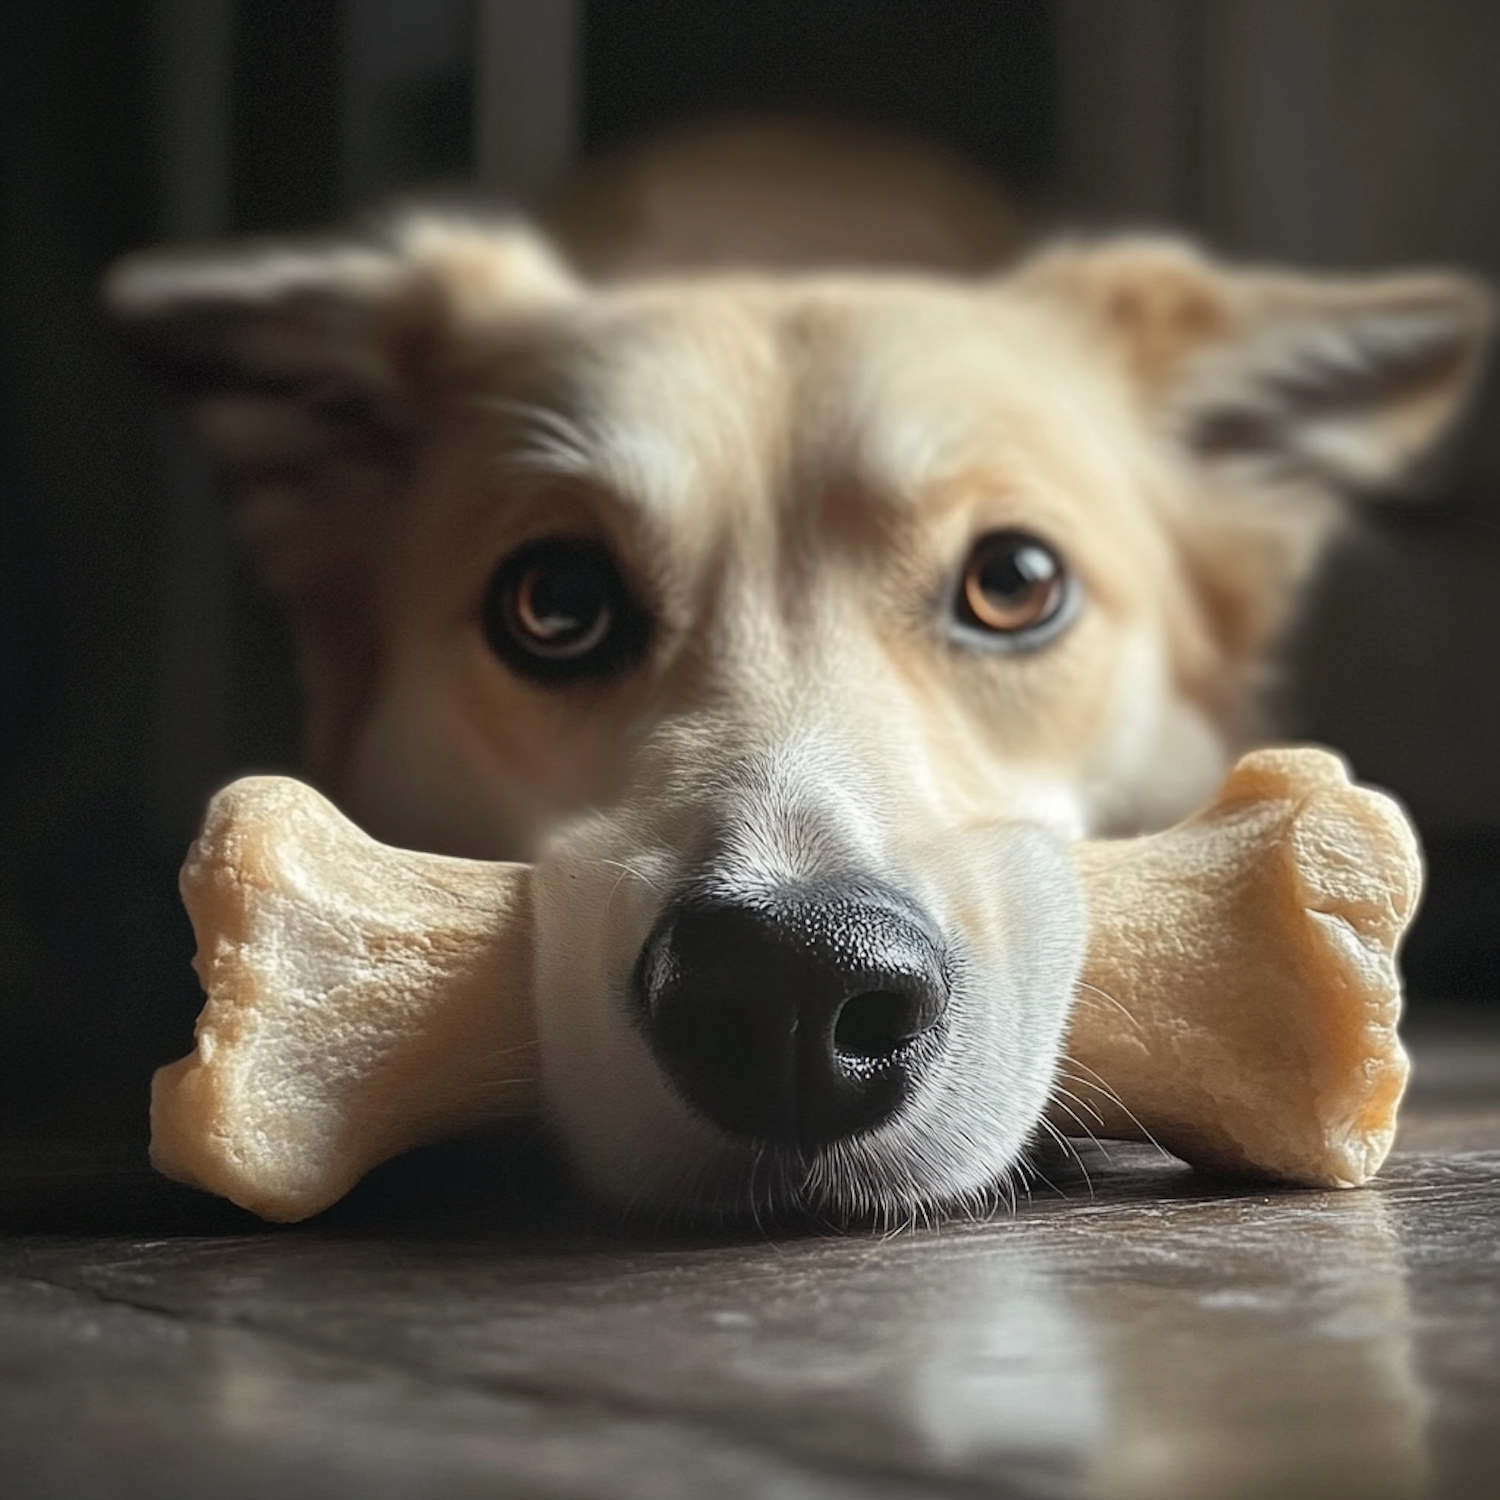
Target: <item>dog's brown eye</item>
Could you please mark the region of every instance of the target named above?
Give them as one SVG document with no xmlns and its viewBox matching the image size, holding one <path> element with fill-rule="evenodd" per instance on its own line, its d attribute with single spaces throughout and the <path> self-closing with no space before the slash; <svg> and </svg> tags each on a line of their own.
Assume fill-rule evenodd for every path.
<svg viewBox="0 0 1500 1500">
<path fill-rule="evenodd" d="M 597 544 L 554 539 L 527 545 L 501 564 L 491 583 L 485 605 L 485 635 L 496 654 L 521 673 L 543 680 L 611 674 L 637 653 L 644 641 L 644 623 L 606 550 Z"/>
<path fill-rule="evenodd" d="M 595 648 L 606 636 L 613 620 L 608 588 L 600 569 L 590 558 L 559 563 L 535 563 L 520 574 L 510 599 L 514 634 L 528 649 L 552 658 L 578 658 Z"/>
<path fill-rule="evenodd" d="M 1047 543 L 1021 531 L 1002 531 L 982 538 L 973 548 L 962 575 L 955 611 L 960 625 L 1019 643 L 1036 644 L 1064 622 L 1071 596 L 1070 577 L 1060 556 Z"/>
</svg>

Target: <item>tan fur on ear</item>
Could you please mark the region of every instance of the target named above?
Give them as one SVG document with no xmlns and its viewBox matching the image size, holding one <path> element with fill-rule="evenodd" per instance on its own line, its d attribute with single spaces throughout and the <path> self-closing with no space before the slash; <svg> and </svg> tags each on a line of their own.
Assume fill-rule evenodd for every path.
<svg viewBox="0 0 1500 1500">
<path fill-rule="evenodd" d="M 1089 358 L 1120 370 L 1127 400 L 1137 407 L 1167 464 L 1158 478 L 1162 515 L 1187 566 L 1210 651 L 1179 652 L 1178 677 L 1233 741 L 1260 734 L 1264 726 L 1243 721 L 1305 582 L 1346 516 L 1345 496 L 1410 487 L 1461 413 L 1482 365 L 1493 320 L 1491 295 L 1476 279 L 1452 272 L 1340 278 L 1232 267 L 1170 237 L 1132 236 L 1090 244 L 1067 243 L 1042 252 L 1007 284 L 1044 304 L 1082 339 Z"/>
<path fill-rule="evenodd" d="M 173 248 L 128 256 L 111 268 L 102 287 L 107 308 L 169 382 L 192 394 L 228 383 L 291 382 L 305 375 L 335 371 L 364 382 L 387 383 L 398 310 L 419 307 L 425 315 L 457 322 L 510 314 L 522 308 L 566 301 L 578 286 L 560 259 L 534 230 L 519 221 L 428 210 L 411 210 L 388 216 L 363 238 L 247 241 L 224 246 Z"/>
<path fill-rule="evenodd" d="M 1454 271 L 1358 277 L 1312 276 L 1225 266 L 1179 240 L 1141 236 L 1047 250 L 1021 271 L 1014 285 L 1054 302 L 1121 364 L 1145 404 L 1163 414 L 1202 460 L 1256 464 L 1270 480 L 1308 480 L 1334 490 L 1379 491 L 1406 484 L 1459 417 L 1483 364 L 1494 321 L 1494 298 L 1480 280 Z"/>
<path fill-rule="evenodd" d="M 489 323 L 527 309 L 567 302 L 579 293 L 579 285 L 560 257 L 540 234 L 519 221 L 487 221 L 457 214 L 446 215 L 420 211 L 398 220 L 391 235 L 392 244 L 406 269 L 409 285 L 423 284 L 452 327 Z"/>
<path fill-rule="evenodd" d="M 1044 250 L 1019 271 L 1012 285 L 1051 299 L 1064 307 L 1107 344 L 1148 398 L 1155 399 L 1177 378 L 1185 362 L 1208 345 L 1233 336 L 1236 311 L 1223 273 L 1191 244 L 1171 239 L 1141 236 L 1089 244 L 1068 242 Z"/>
</svg>

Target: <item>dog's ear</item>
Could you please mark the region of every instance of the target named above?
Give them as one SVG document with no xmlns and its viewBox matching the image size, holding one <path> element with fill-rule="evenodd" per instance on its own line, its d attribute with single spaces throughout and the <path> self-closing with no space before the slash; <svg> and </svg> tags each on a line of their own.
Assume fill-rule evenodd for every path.
<svg viewBox="0 0 1500 1500">
<path fill-rule="evenodd" d="M 244 242 L 215 249 L 155 251 L 117 263 L 105 280 L 105 302 L 159 380 L 186 400 L 203 439 L 228 468 L 240 521 L 266 583 L 287 597 L 322 584 L 335 539 L 353 541 L 376 519 L 371 512 L 406 482 L 426 371 L 458 330 L 567 300 L 578 293 L 576 283 L 538 235 L 518 223 L 428 212 L 395 217 L 361 240 Z"/>
<path fill-rule="evenodd" d="M 1201 481 L 1189 487 L 1197 503 L 1168 514 L 1201 607 L 1204 650 L 1178 668 L 1232 733 L 1245 732 L 1240 716 L 1308 576 L 1345 516 L 1342 496 L 1407 491 L 1419 486 L 1478 381 L 1494 319 L 1491 293 L 1476 279 L 1448 271 L 1341 279 L 1228 267 L 1175 240 L 1135 237 L 1045 251 L 1017 273 L 1015 284 L 1073 323 L 1094 355 L 1121 368 L 1144 423 L 1170 443 Z"/>
<path fill-rule="evenodd" d="M 1248 477 L 1310 481 L 1341 492 L 1378 493 L 1409 487 L 1462 410 L 1483 363 L 1494 318 L 1494 299 L 1481 281 L 1457 272 L 1435 272 L 1362 277 L 1326 277 L 1227 267 L 1176 240 L 1140 237 L 1048 250 L 1019 273 L 1018 284 L 1067 308 L 1124 364 L 1144 403 L 1173 427 L 1204 462 L 1241 465 Z"/>
</svg>

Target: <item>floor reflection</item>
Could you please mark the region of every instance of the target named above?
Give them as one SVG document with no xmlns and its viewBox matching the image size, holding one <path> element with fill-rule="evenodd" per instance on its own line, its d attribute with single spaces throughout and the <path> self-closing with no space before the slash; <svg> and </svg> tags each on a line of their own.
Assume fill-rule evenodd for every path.
<svg viewBox="0 0 1500 1500">
<path fill-rule="evenodd" d="M 1252 1496 L 1315 1496 L 1322 1500 L 1404 1500 L 1427 1493 L 1427 1399 L 1416 1374 L 1413 1328 L 1402 1245 L 1386 1206 L 1375 1192 L 1316 1195 L 1289 1234 L 1285 1205 L 1257 1233 L 1239 1234 L 1245 1225 L 1193 1225 L 1156 1243 L 1165 1260 L 1197 1261 L 1186 1278 L 1180 1261 L 1173 1268 L 1173 1285 L 1140 1285 L 1113 1290 L 1079 1290 L 1072 1310 L 1111 1333 L 1103 1354 L 1109 1381 L 1112 1423 L 1108 1439 L 1093 1457 L 1091 1490 L 1112 1500 L 1222 1500 Z"/>
<path fill-rule="evenodd" d="M 907 1427 L 931 1464 L 973 1478 L 1040 1474 L 1102 1500 L 1225 1500 L 1254 1496 L 1316 1496 L 1320 1500 L 1412 1500 L 1426 1493 L 1428 1399 L 1417 1376 L 1405 1257 L 1391 1209 L 1374 1190 L 1210 1201 L 1162 1214 L 1160 1207 L 1046 1218 L 1019 1236 L 991 1240 L 974 1256 L 943 1256 L 941 1280 L 910 1289 L 888 1368 L 905 1376 L 889 1393 L 888 1420 Z"/>
</svg>

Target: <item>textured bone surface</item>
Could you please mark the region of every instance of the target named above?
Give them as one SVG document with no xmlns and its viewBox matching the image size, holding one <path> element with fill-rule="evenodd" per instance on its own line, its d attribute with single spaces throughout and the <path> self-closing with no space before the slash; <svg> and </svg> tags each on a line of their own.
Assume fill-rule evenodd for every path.
<svg viewBox="0 0 1500 1500">
<path fill-rule="evenodd" d="M 370 840 L 309 786 L 286 778 L 260 777 L 238 781 L 216 796 L 182 871 L 180 887 L 199 942 L 195 965 L 207 996 L 192 1054 L 157 1073 L 152 1098 L 152 1160 L 166 1175 L 227 1197 L 270 1220 L 300 1220 L 336 1202 L 369 1168 L 403 1151 L 537 1106 L 530 983 L 530 869 L 525 866 L 481 863 L 398 850 Z"/>
<path fill-rule="evenodd" d="M 207 995 L 194 1054 L 157 1073 L 152 1102 L 153 1161 L 167 1175 L 225 1196 L 271 1220 L 299 1220 L 335 1202 L 368 1169 L 412 1146 L 536 1108 L 530 870 L 399 851 L 371 841 L 309 787 L 282 778 L 248 778 L 217 796 L 182 873 L 182 891 L 199 941 L 197 967 Z M 1173 830 L 1147 838 L 1079 846 L 1078 862 L 1091 912 L 1090 958 L 1068 1041 L 1064 1081 L 1079 1102 L 1056 1123 L 1102 1136 L 1154 1139 L 1193 1165 L 1313 1186 L 1359 1185 L 1386 1157 L 1408 1065 L 1395 1033 L 1401 998 L 1393 951 L 1416 902 L 1421 867 L 1406 819 L 1390 799 L 1350 784 L 1341 762 L 1322 752 L 1294 749 L 1246 756 L 1210 805 Z"/>
<path fill-rule="evenodd" d="M 1079 1121 L 1102 1137 L 1150 1139 L 1199 1167 L 1325 1187 L 1359 1186 L 1374 1175 L 1390 1150 L 1409 1065 L 1397 1034 L 1402 991 L 1394 953 L 1419 897 L 1423 866 L 1405 814 L 1388 796 L 1351 784 L 1341 760 L 1325 751 L 1293 749 L 1254 752 L 1241 760 L 1210 805 L 1169 831 L 1142 839 L 1081 845 L 1077 857 L 1091 905 L 1090 952 L 1068 1042 L 1076 1110 L 1056 1122 L 1077 1134 Z M 1117 1100 L 1088 1085 L 1089 1077 L 1104 1081 Z"/>
</svg>

